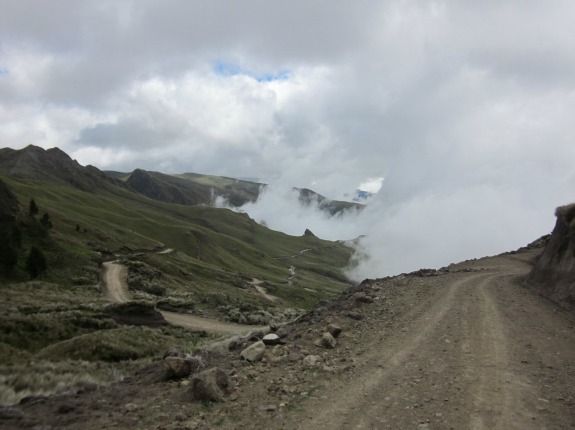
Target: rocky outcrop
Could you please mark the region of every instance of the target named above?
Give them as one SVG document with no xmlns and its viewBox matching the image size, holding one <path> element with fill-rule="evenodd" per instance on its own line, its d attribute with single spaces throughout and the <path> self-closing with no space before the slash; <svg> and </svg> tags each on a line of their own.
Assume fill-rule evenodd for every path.
<svg viewBox="0 0 575 430">
<path fill-rule="evenodd" d="M 106 189 L 112 186 L 124 188 L 125 186 L 122 182 L 108 176 L 93 166 L 82 166 L 76 161 L 72 159 L 64 152 L 58 148 L 51 148 L 47 150 L 36 146 L 30 145 L 22 149 L 17 150 L 6 148 L 0 149 L 0 172 L 9 176 L 27 179 L 47 181 L 54 183 L 69 185 L 84 191 L 93 191 Z"/>
<path fill-rule="evenodd" d="M 555 227 L 545 248 L 534 267 L 528 278 L 528 284 L 534 288 L 539 293 L 564 307 L 575 310 L 575 204 L 557 208 L 556 213 L 557 220 Z"/>
</svg>

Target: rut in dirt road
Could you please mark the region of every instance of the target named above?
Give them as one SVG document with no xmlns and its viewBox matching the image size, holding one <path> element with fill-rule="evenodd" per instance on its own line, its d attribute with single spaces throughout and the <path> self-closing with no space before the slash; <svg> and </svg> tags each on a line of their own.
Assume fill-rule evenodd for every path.
<svg viewBox="0 0 575 430">
<path fill-rule="evenodd" d="M 529 267 L 510 258 L 502 265 L 487 267 L 483 271 L 467 275 L 442 286 L 431 300 L 415 306 L 402 317 L 403 326 L 398 332 L 377 334 L 377 326 L 373 327 L 373 342 L 352 380 L 329 383 L 315 401 L 310 402 L 301 415 L 289 420 L 285 428 L 312 429 L 529 429 L 558 429 L 575 428 L 575 407 L 566 393 L 573 393 L 568 381 L 574 382 L 575 336 L 569 322 L 554 312 L 550 306 L 516 284 L 517 275 L 526 273 Z M 565 375 L 566 379 L 557 378 L 555 365 Z"/>
</svg>

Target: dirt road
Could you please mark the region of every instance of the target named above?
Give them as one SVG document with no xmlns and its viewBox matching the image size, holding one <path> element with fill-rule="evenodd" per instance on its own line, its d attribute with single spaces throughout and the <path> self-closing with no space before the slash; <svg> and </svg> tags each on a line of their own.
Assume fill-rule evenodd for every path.
<svg viewBox="0 0 575 430">
<path fill-rule="evenodd" d="M 116 262 L 103 262 L 102 276 L 103 284 L 108 298 L 111 302 L 118 303 L 126 302 L 130 300 L 128 289 L 123 287 L 127 282 L 127 278 L 128 272 L 126 267 Z"/>
<path fill-rule="evenodd" d="M 261 327 L 236 324 L 198 316 L 189 314 L 183 314 L 164 311 L 160 311 L 166 320 L 171 324 L 194 330 L 201 330 L 212 333 L 231 334 L 243 334 L 257 329 Z M 127 282 L 128 271 L 127 267 L 114 261 L 103 263 L 102 276 L 104 289 L 109 300 L 115 303 L 123 303 L 130 300 Z M 167 253 L 163 251 L 159 253 Z"/>
<path fill-rule="evenodd" d="M 253 278 L 251 282 L 250 283 L 254 288 L 262 297 L 271 302 L 276 302 L 278 299 L 278 297 L 272 295 L 267 292 L 266 288 L 261 285 L 265 282 L 256 278 Z"/>
<path fill-rule="evenodd" d="M 336 380 L 323 386 L 302 411 L 287 420 L 281 428 L 318 429 L 561 429 L 575 428 L 575 323 L 572 317 L 517 284 L 518 275 L 525 274 L 529 268 L 520 258 L 501 257 L 483 262 L 481 271 L 454 277 L 438 288 L 432 297 L 416 304 L 393 323 L 398 329 L 391 331 L 375 319 L 372 329 L 359 343 L 369 345 L 368 351 L 362 355 L 352 379 Z"/>
</svg>

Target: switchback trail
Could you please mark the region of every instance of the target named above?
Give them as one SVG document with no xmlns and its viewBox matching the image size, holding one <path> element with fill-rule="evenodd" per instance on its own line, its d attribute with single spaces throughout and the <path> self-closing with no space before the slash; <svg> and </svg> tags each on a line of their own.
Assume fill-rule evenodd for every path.
<svg viewBox="0 0 575 430">
<path fill-rule="evenodd" d="M 212 333 L 229 334 L 243 334 L 257 329 L 260 327 L 230 323 L 209 318 L 188 314 L 160 311 L 168 323 L 190 329 L 195 330 L 201 330 Z M 115 303 L 122 303 L 130 300 L 127 282 L 128 271 L 127 267 L 117 262 L 113 261 L 103 263 L 102 274 L 102 282 L 109 300 Z M 158 253 L 165 254 L 172 251 L 170 250 L 165 250 Z"/>
</svg>

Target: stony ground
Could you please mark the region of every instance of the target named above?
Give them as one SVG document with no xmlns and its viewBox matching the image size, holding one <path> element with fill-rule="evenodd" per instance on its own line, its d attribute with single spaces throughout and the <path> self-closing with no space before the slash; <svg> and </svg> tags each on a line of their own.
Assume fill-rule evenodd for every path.
<svg viewBox="0 0 575 430">
<path fill-rule="evenodd" d="M 326 304 L 292 324 L 276 330 L 282 344 L 265 346 L 258 341 L 262 334 L 216 345 L 209 351 L 197 351 L 192 360 L 175 356 L 148 368 L 128 380 L 107 388 L 86 387 L 83 392 L 52 398 L 30 398 L 17 406 L 0 410 L 0 428 L 85 429 L 427 429 L 575 429 L 575 317 L 521 286 L 537 249 L 453 265 L 442 271 L 425 271 L 393 278 L 366 281 L 334 302 Z M 174 370 L 193 374 L 177 380 Z M 191 368 L 168 367 L 174 364 L 192 363 Z M 209 370 L 216 367 L 224 372 Z"/>
</svg>

